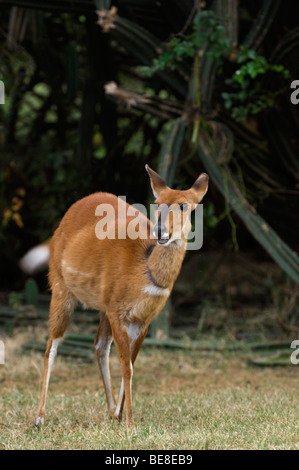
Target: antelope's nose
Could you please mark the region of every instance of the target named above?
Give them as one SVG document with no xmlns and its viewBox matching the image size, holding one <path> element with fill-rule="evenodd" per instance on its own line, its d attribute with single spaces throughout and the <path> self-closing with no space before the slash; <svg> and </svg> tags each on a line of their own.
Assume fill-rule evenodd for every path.
<svg viewBox="0 0 299 470">
<path fill-rule="evenodd" d="M 163 236 L 168 235 L 168 233 L 167 229 L 165 225 L 158 222 L 155 226 L 154 229 L 154 236 L 155 236 L 159 239 L 163 238 Z"/>
</svg>

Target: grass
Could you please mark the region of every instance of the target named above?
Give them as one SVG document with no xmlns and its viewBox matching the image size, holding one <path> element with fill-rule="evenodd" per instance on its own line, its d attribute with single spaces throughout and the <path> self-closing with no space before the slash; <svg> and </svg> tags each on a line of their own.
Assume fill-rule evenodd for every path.
<svg viewBox="0 0 299 470">
<path fill-rule="evenodd" d="M 137 433 L 127 432 L 125 424 L 113 422 L 107 418 L 105 395 L 95 361 L 87 364 L 82 362 L 66 360 L 57 356 L 49 389 L 45 426 L 39 430 L 33 426 L 39 399 L 43 361 L 40 354 L 21 355 L 20 346 L 28 338 L 23 333 L 5 341 L 6 365 L 0 365 L 1 398 L 0 403 L 0 449 L 104 449 L 108 450 L 131 449 L 189 449 L 298 449 L 299 395 L 298 382 L 299 366 L 280 368 L 257 368 L 249 366 L 245 353 L 225 355 L 218 353 L 202 353 L 143 348 L 136 362 L 133 384 L 133 406 Z M 115 351 L 112 351 L 112 375 L 117 395 L 120 382 L 120 376 Z"/>
</svg>

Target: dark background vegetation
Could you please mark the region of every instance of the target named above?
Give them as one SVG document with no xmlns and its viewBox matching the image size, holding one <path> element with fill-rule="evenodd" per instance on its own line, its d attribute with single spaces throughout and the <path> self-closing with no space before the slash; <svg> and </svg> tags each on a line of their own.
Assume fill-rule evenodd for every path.
<svg viewBox="0 0 299 470">
<path fill-rule="evenodd" d="M 209 191 L 204 201 L 204 246 L 200 254 L 189 253 L 173 300 L 178 309 L 192 305 L 192 312 L 207 299 L 220 305 L 254 306 L 256 316 L 261 308 L 271 305 L 284 311 L 288 325 L 297 321 L 295 288 L 299 280 L 297 251 L 299 247 L 298 197 L 299 191 L 299 116 L 297 107 L 290 102 L 290 82 L 299 78 L 299 9 L 297 0 L 280 1 L 224 0 L 199 2 L 192 0 L 45 1 L 0 1 L 0 79 L 5 83 L 6 101 L 0 108 L 0 215 L 0 287 L 2 291 L 22 290 L 27 277 L 18 269 L 18 259 L 32 246 L 49 238 L 68 206 L 83 196 L 99 190 L 127 196 L 127 201 L 147 204 L 153 200 L 144 164 L 148 163 L 154 169 L 164 168 L 168 142 L 172 157 L 170 165 L 172 187 L 188 188 L 202 171 L 209 173 L 211 178 Z M 196 147 L 210 121 L 225 125 L 231 152 L 222 148 L 218 160 L 201 158 Z M 226 175 L 250 205 L 283 242 L 269 240 L 269 246 L 260 243 L 262 221 L 251 229 L 246 222 L 248 207 L 237 212 L 226 188 Z M 178 148 L 171 147 L 170 139 L 172 123 L 184 119 L 184 138 L 177 136 Z M 117 7 L 117 18 L 112 18 L 112 26 L 99 25 L 97 11 L 108 9 Z M 112 95 L 105 92 L 105 83 L 114 81 L 124 94 Z M 231 79 L 241 66 L 248 66 L 239 82 Z M 203 13 L 213 11 L 206 23 L 197 20 Z M 279 244 L 283 261 L 277 263 L 275 256 Z M 42 290 L 46 287 L 44 274 L 38 281 Z M 223 324 L 221 311 L 217 321 Z M 237 62 L 242 52 L 245 60 Z"/>
</svg>

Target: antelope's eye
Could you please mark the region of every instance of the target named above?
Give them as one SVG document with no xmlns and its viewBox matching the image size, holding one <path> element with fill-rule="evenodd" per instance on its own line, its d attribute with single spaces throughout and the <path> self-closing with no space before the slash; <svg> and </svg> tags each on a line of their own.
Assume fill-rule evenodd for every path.
<svg viewBox="0 0 299 470">
<path fill-rule="evenodd" d="M 188 207 L 188 204 L 181 204 L 180 206 L 180 210 L 183 212 L 187 211 Z"/>
</svg>

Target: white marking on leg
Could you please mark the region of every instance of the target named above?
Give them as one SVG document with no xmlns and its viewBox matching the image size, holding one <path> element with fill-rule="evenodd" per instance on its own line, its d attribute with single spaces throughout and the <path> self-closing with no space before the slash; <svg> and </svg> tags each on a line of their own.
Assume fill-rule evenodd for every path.
<svg viewBox="0 0 299 470">
<path fill-rule="evenodd" d="M 113 410 L 115 404 L 114 403 L 112 391 L 111 386 L 111 381 L 109 367 L 109 359 L 110 349 L 112 341 L 112 337 L 107 337 L 109 338 L 105 338 L 103 345 L 100 337 L 97 343 L 96 349 L 102 348 L 100 352 L 100 363 L 106 390 L 109 404 L 109 410 Z"/>
<path fill-rule="evenodd" d="M 45 407 L 46 399 L 51 372 L 57 352 L 58 345 L 60 344 L 63 339 L 63 337 L 61 337 L 53 340 L 49 355 L 48 364 L 48 368 L 46 382 L 46 386 L 45 397 L 44 406 L 42 410 L 44 413 Z M 44 422 L 44 417 L 43 417 L 38 416 L 35 422 L 35 425 L 38 426 L 42 425 Z"/>
<path fill-rule="evenodd" d="M 96 350 L 98 350 L 100 348 L 101 344 L 101 338 L 99 338 L 98 341 L 95 346 Z"/>
<path fill-rule="evenodd" d="M 124 393 L 124 381 L 122 378 L 121 384 L 119 396 L 117 406 L 115 412 L 115 416 L 118 417 L 120 413 L 121 404 L 123 399 Z"/>
<path fill-rule="evenodd" d="M 127 330 L 130 340 L 130 345 L 136 341 L 140 334 L 145 324 L 137 322 L 133 322 L 135 323 L 128 323 L 127 326 Z M 124 382 L 123 378 L 122 378 L 119 396 L 117 406 L 115 410 L 114 416 L 119 418 L 122 403 L 124 395 Z M 131 361 L 130 360 L 131 377 L 130 386 L 132 386 L 133 370 L 133 366 Z"/>
<path fill-rule="evenodd" d="M 35 422 L 35 426 L 38 427 L 39 427 L 44 424 L 44 417 L 38 417 Z"/>
<path fill-rule="evenodd" d="M 57 352 L 58 345 L 60 344 L 63 338 L 62 337 L 60 338 L 54 339 L 53 341 L 49 355 L 48 370 L 46 384 L 46 394 L 47 392 L 49 383 L 51 372 L 54 362 Z"/>
<path fill-rule="evenodd" d="M 117 406 L 115 412 L 115 416 L 118 417 L 120 413 L 120 410 L 124 395 L 124 382 L 123 377 L 122 379 L 119 396 Z M 133 371 L 133 367 L 131 361 L 130 363 L 131 373 L 131 377 L 130 386 L 132 386 Z"/>
<path fill-rule="evenodd" d="M 130 338 L 130 344 L 134 343 L 138 337 L 142 328 L 143 324 L 141 323 L 136 322 L 134 323 L 129 323 L 127 327 L 128 334 Z M 115 412 L 115 417 L 119 417 L 121 407 L 124 395 L 124 382 L 123 378 L 122 378 L 119 396 L 117 406 Z M 133 367 L 132 362 L 130 362 L 131 374 L 131 383 L 132 385 L 133 371 Z"/>
<path fill-rule="evenodd" d="M 127 328 L 128 334 L 130 338 L 130 343 L 132 344 L 138 337 L 142 328 L 142 324 L 137 322 L 133 323 L 129 323 Z"/>
<path fill-rule="evenodd" d="M 138 337 L 142 329 L 143 325 L 144 324 L 136 322 L 134 323 L 129 323 L 127 327 L 128 334 L 130 339 L 130 344 L 134 343 Z M 117 406 L 115 412 L 115 416 L 119 416 L 122 402 L 124 394 L 124 382 L 123 377 L 122 379 L 119 396 Z M 132 361 L 131 363 L 130 361 L 131 373 L 131 382 L 132 384 L 133 370 Z"/>
<path fill-rule="evenodd" d="M 77 303 L 77 300 L 74 296 L 70 297 L 65 306 L 66 312 L 70 315 L 72 314 Z"/>
</svg>

